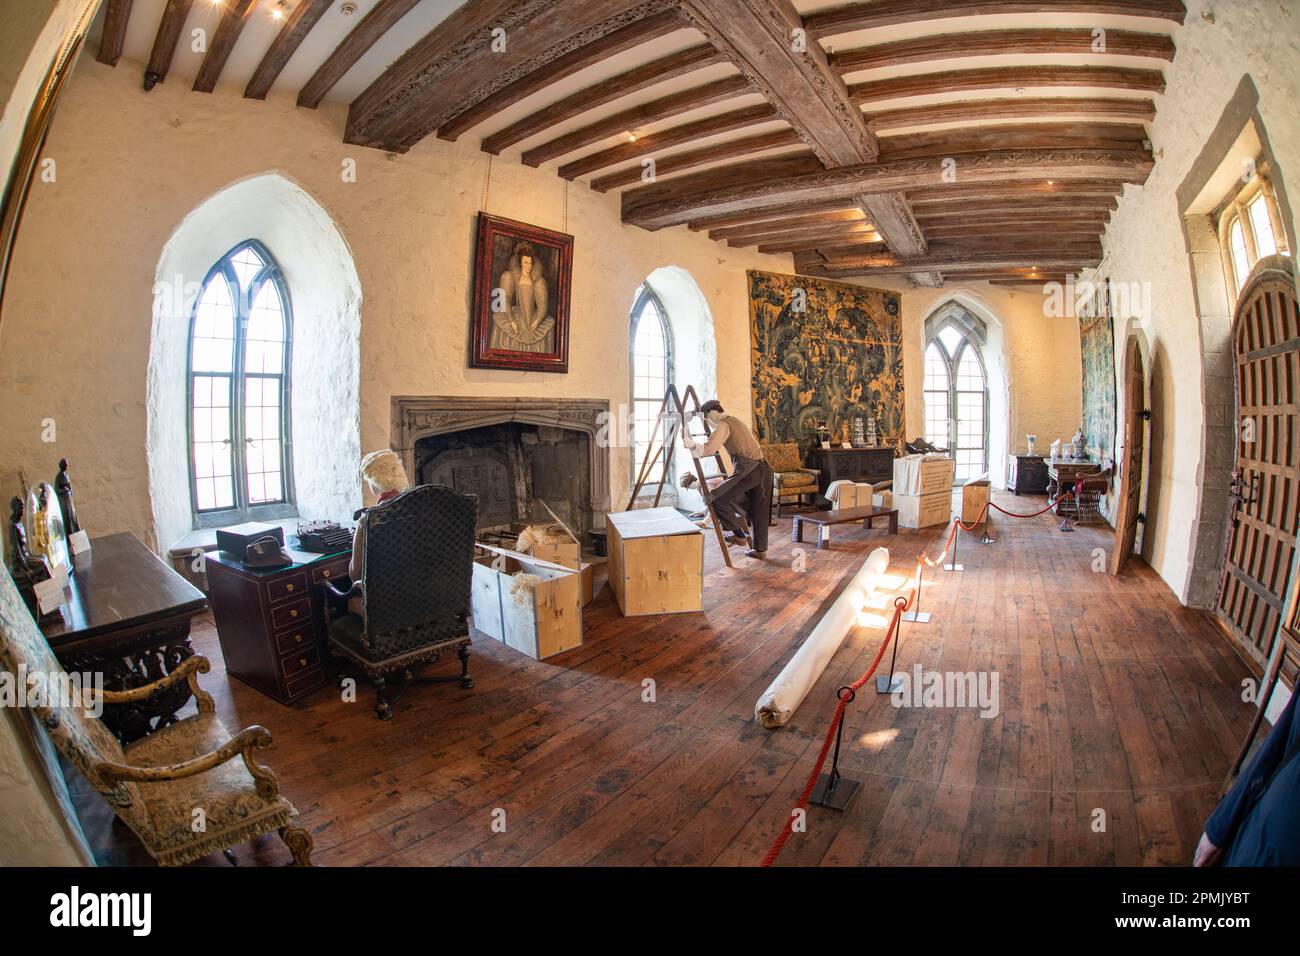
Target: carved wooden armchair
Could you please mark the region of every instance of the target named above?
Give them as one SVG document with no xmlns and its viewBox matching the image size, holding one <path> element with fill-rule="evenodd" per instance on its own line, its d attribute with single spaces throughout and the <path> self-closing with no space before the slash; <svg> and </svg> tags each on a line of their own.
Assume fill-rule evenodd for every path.
<svg viewBox="0 0 1300 956">
<path fill-rule="evenodd" d="M 298 811 L 279 794 L 276 774 L 257 762 L 253 751 L 270 746 L 271 734 L 261 726 L 250 726 L 232 737 L 215 714 L 213 700 L 198 684 L 197 675 L 211 670 L 207 659 L 193 655 L 161 680 L 125 692 L 103 691 L 103 705 L 137 702 L 188 680 L 199 713 L 167 726 L 123 748 L 111 732 L 90 713 L 83 700 L 29 698 L 24 704 L 37 716 L 58 749 L 69 759 L 139 838 L 160 866 L 182 865 L 220 849 L 231 859 L 230 847 L 276 829 L 298 865 L 310 866 L 311 835 L 290 822 Z M 63 669 L 29 614 L 7 574 L 0 574 L 0 667 L 14 675 L 37 675 L 49 682 L 60 681 Z"/>
<path fill-rule="evenodd" d="M 799 446 L 796 442 L 764 444 L 761 447 L 774 475 L 775 518 L 780 518 L 782 501 L 792 497 L 798 505 L 807 495 L 815 502 L 818 492 L 818 482 L 820 474 L 819 470 L 804 467 Z"/>
<path fill-rule="evenodd" d="M 458 680 L 464 689 L 474 687 L 468 672 L 469 629 L 468 624 L 477 505 L 476 496 L 459 494 L 446 486 L 417 486 L 366 512 L 364 523 L 364 579 L 342 590 L 331 580 L 326 593 L 330 607 L 328 632 L 332 653 L 359 668 L 377 688 L 377 716 L 385 721 L 393 716 L 391 706 L 410 683 Z M 462 662 L 460 675 L 420 678 L 416 676 L 421 667 L 454 651 Z M 360 596 L 362 613 L 340 613 L 348 597 Z"/>
</svg>

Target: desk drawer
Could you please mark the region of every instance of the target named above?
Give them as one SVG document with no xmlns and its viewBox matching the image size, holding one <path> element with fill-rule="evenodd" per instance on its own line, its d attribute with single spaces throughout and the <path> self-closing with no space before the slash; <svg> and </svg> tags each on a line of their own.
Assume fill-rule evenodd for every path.
<svg viewBox="0 0 1300 956">
<path fill-rule="evenodd" d="M 345 556 L 329 562 L 324 562 L 318 567 L 313 570 L 313 584 L 323 584 L 328 581 L 348 576 L 350 564 L 350 556 Z"/>
<path fill-rule="evenodd" d="M 286 681 L 286 692 L 290 702 L 302 695 L 323 686 L 326 682 L 324 670 L 320 667 L 310 667 L 310 668 L 297 672 L 294 677 Z"/>
<path fill-rule="evenodd" d="M 319 665 L 320 657 L 318 648 L 312 647 L 289 654 L 281 659 L 281 669 L 286 679 L 294 677 L 295 675 L 312 667 Z"/>
<path fill-rule="evenodd" d="M 303 624 L 291 630 L 277 634 L 275 638 L 279 655 L 288 655 L 315 646 L 314 634 L 309 624 Z"/>
<path fill-rule="evenodd" d="M 273 628 L 277 630 L 301 624 L 306 626 L 311 620 L 310 601 L 305 595 L 301 599 L 273 607 L 271 612 Z"/>
<path fill-rule="evenodd" d="M 269 601 L 274 604 L 296 597 L 306 596 L 307 590 L 307 578 L 305 570 L 270 582 L 267 587 Z"/>
</svg>

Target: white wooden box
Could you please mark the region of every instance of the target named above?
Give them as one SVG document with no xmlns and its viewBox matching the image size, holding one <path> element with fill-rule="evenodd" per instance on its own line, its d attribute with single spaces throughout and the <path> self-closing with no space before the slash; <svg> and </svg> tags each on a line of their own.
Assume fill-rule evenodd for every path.
<svg viewBox="0 0 1300 956">
<path fill-rule="evenodd" d="M 950 458 L 928 458 L 918 455 L 894 459 L 894 468 L 892 489 L 896 495 L 923 496 L 951 490 L 954 478 L 954 461 Z"/>
<path fill-rule="evenodd" d="M 698 611 L 702 610 L 703 556 L 704 531 L 671 507 L 611 513 L 606 518 L 609 582 L 621 611 L 626 616 Z"/>
<path fill-rule="evenodd" d="M 474 629 L 536 660 L 542 660 L 580 646 L 583 642 L 581 572 L 510 550 L 478 545 L 490 553 L 475 559 L 472 582 L 471 607 Z M 535 586 L 527 587 L 517 578 L 521 574 L 536 576 Z"/>
<path fill-rule="evenodd" d="M 892 507 L 898 510 L 899 526 L 914 529 L 946 524 L 952 516 L 952 494 L 949 489 L 937 493 L 925 495 L 905 495 L 895 493 L 892 498 Z"/>
</svg>

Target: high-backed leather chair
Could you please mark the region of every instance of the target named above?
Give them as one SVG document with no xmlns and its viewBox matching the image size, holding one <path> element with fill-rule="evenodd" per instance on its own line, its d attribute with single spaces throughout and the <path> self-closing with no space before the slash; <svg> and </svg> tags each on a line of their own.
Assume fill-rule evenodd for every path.
<svg viewBox="0 0 1300 956">
<path fill-rule="evenodd" d="M 181 865 L 221 849 L 233 863 L 230 847 L 276 829 L 299 865 L 310 865 L 311 834 L 290 822 L 297 811 L 279 792 L 276 775 L 256 760 L 253 752 L 271 745 L 271 734 L 255 724 L 232 736 L 216 716 L 213 698 L 200 688 L 196 675 L 210 671 L 209 661 L 197 655 L 188 658 L 163 678 L 127 691 L 102 691 L 104 706 L 131 704 L 187 682 L 197 704 L 197 713 L 158 729 L 124 748 L 82 700 L 29 699 L 22 704 L 37 717 L 60 752 L 68 759 L 140 839 L 147 851 L 161 866 Z M 35 624 L 8 575 L 0 571 L 0 668 L 12 674 L 44 675 L 52 682 L 65 672 Z M 203 810 L 203 827 L 196 827 L 195 808 Z"/>
<path fill-rule="evenodd" d="M 360 595 L 362 612 L 333 615 L 328 627 L 331 652 L 354 664 L 374 683 L 378 697 L 376 712 L 380 719 L 391 719 L 393 704 L 424 665 L 454 651 L 462 662 L 459 676 L 424 678 L 431 681 L 458 680 L 464 689 L 474 686 L 467 667 L 470 641 L 468 626 L 477 500 L 444 486 L 417 486 L 365 512 L 364 580 L 353 581 L 346 592 L 329 583 L 336 599 Z"/>
</svg>

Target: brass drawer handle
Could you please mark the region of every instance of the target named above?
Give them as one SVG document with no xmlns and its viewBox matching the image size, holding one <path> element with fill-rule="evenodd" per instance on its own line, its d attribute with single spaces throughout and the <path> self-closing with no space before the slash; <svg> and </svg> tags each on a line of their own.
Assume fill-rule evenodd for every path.
<svg viewBox="0 0 1300 956">
<path fill-rule="evenodd" d="M 332 572 L 328 569 L 323 571 L 323 577 L 327 579 L 331 577 Z"/>
<path fill-rule="evenodd" d="M 286 585 L 286 592 L 290 593 L 294 591 L 295 585 L 291 583 Z"/>
<path fill-rule="evenodd" d="M 300 612 L 296 608 L 292 610 L 291 609 L 290 614 L 291 618 L 296 618 Z"/>
<path fill-rule="evenodd" d="M 302 635 L 300 633 L 294 635 L 294 639 L 296 643 L 301 643 L 303 639 Z"/>
<path fill-rule="evenodd" d="M 299 658 L 298 664 L 302 667 L 306 667 L 308 663 L 307 658 Z"/>
</svg>

